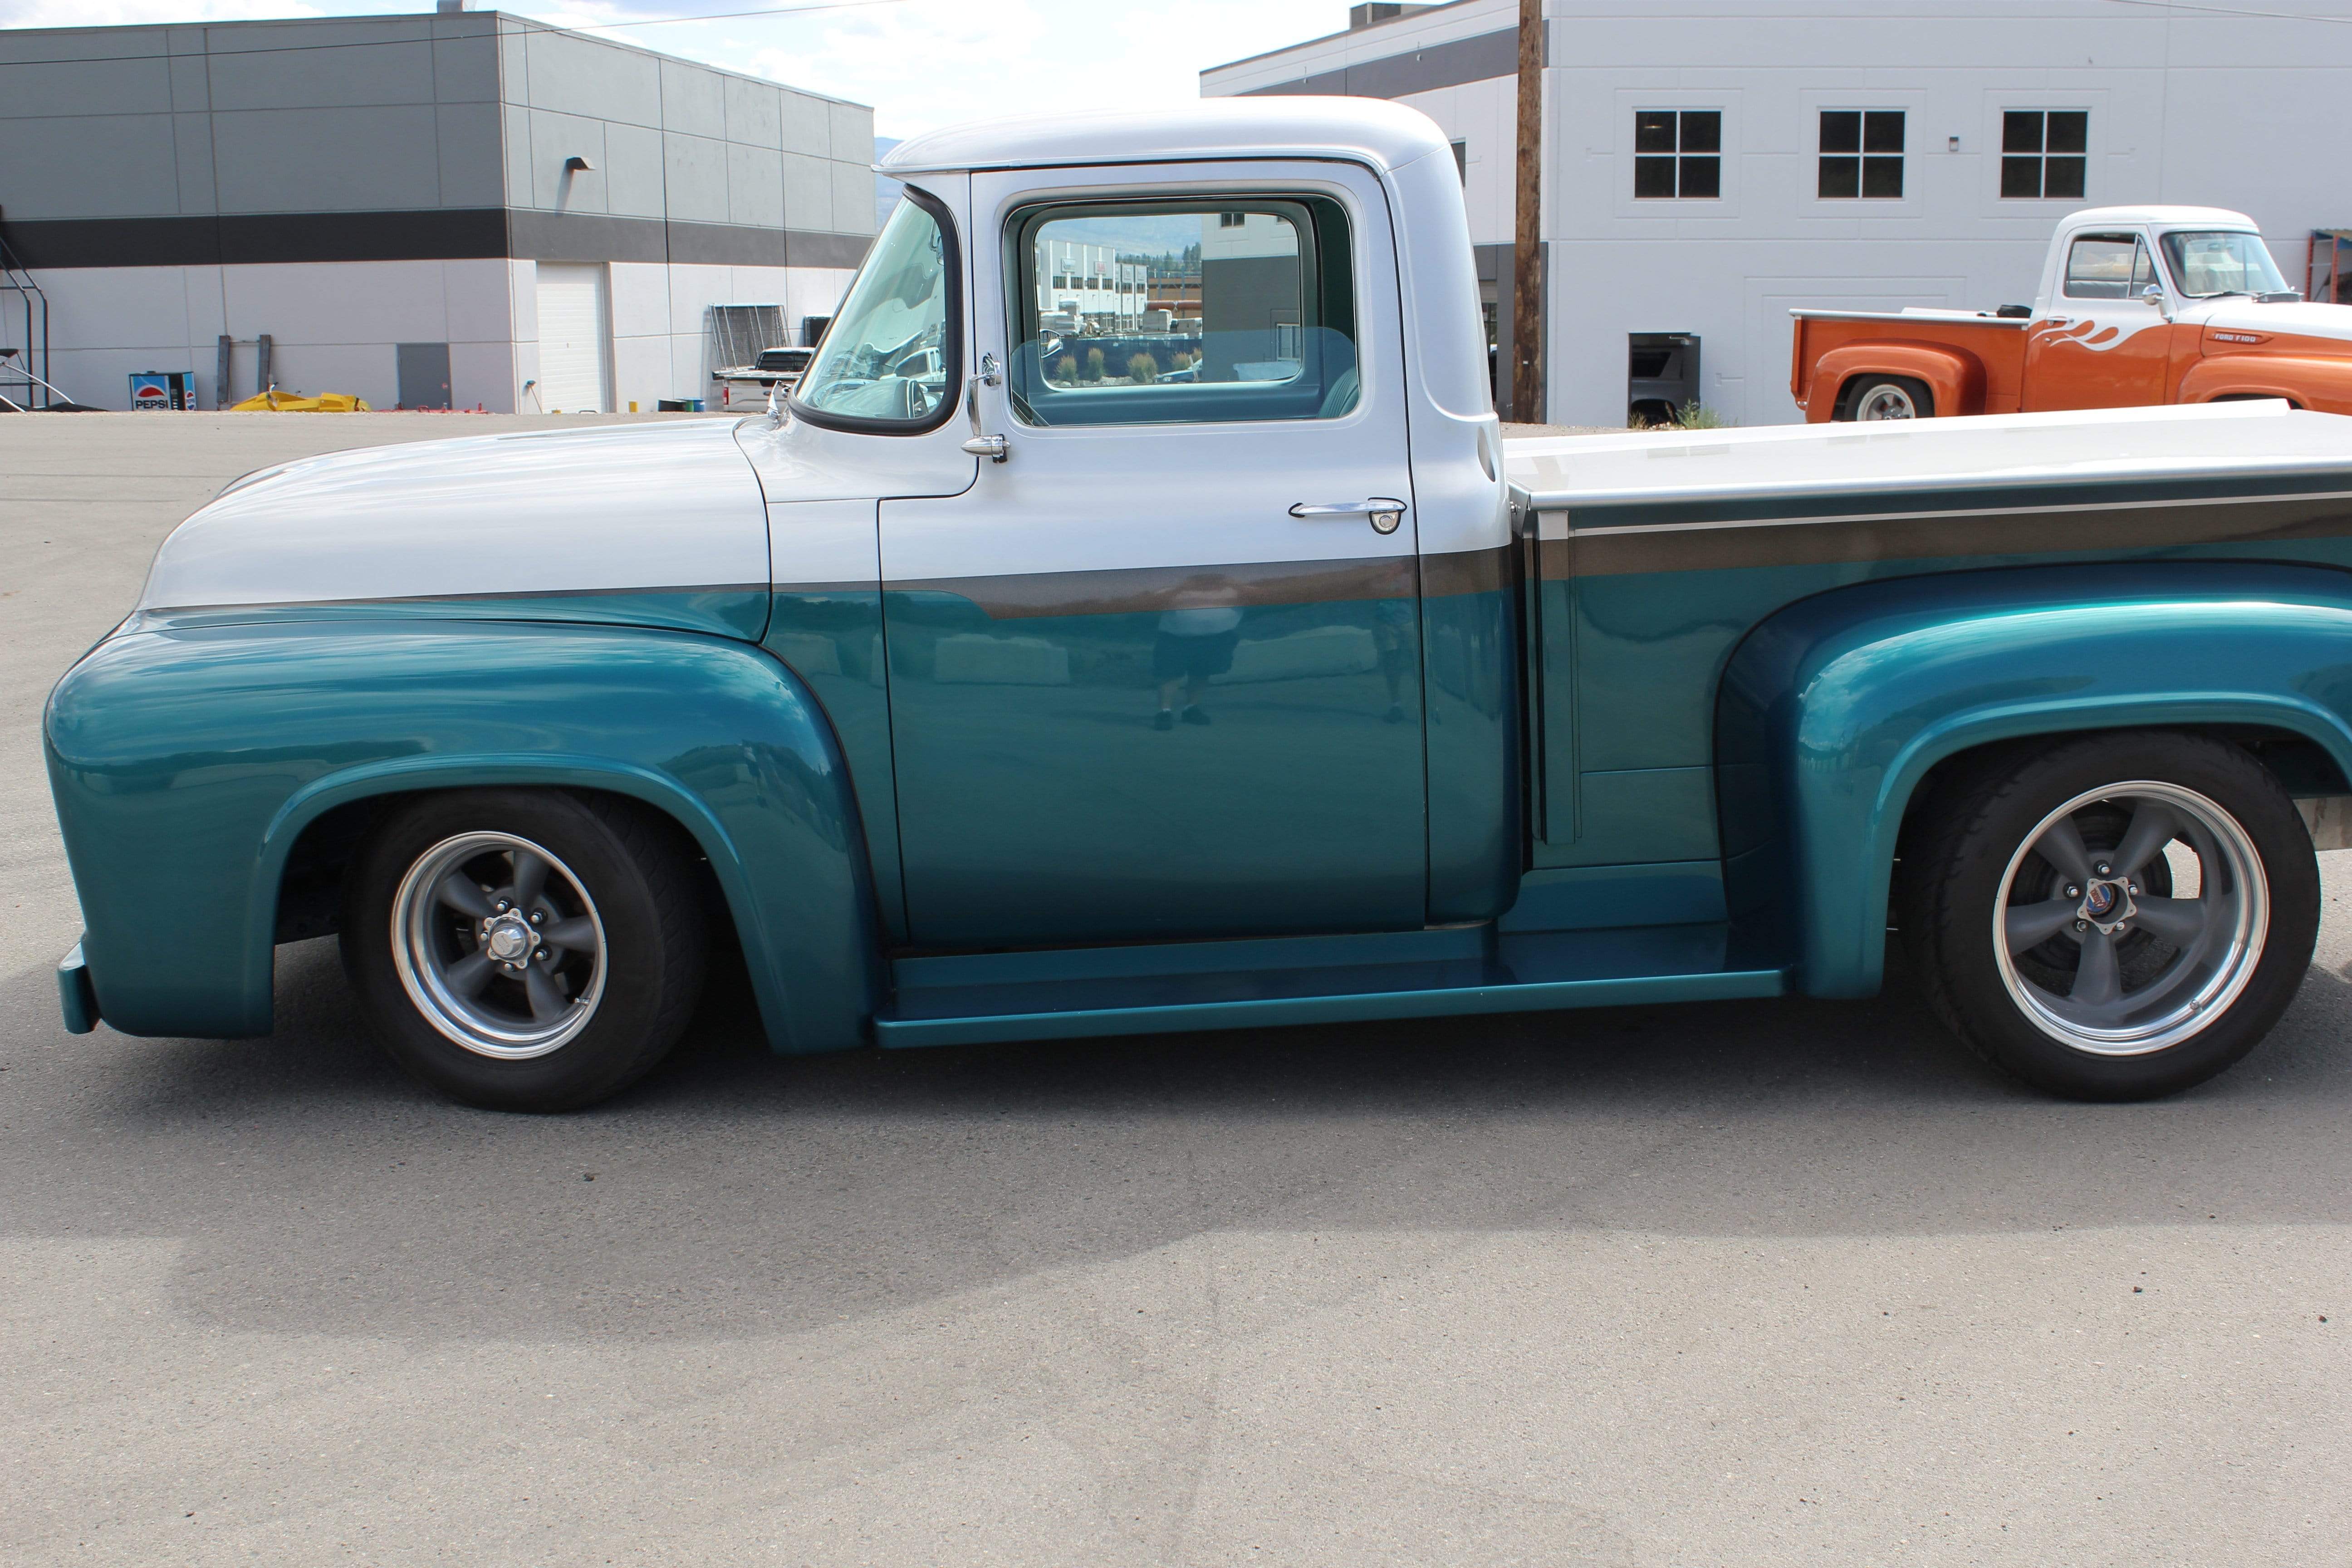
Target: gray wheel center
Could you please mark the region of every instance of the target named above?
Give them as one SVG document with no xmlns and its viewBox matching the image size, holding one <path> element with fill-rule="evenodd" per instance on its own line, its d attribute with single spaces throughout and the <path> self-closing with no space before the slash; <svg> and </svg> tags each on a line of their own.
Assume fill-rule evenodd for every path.
<svg viewBox="0 0 2352 1568">
<path fill-rule="evenodd" d="M 2079 795 L 2045 816 L 2013 853 L 2000 886 L 1991 932 L 2000 976 L 2011 999 L 2039 1029 L 2071 1048 L 2095 1055 L 2129 1056 L 2164 1049 L 2194 1035 L 2236 998 L 2260 963 L 2269 922 L 2267 882 L 2260 856 L 2245 829 L 2221 804 L 2177 784 L 2145 780 L 2122 782 Z M 2195 894 L 2183 897 L 2166 856 L 2176 843 L 2198 874 Z"/>
<path fill-rule="evenodd" d="M 414 863 L 396 891 L 390 931 L 396 968 L 410 999 L 432 1027 L 469 1052 L 510 1060 L 542 1056 L 576 1038 L 598 1009 L 606 971 L 605 931 L 592 897 L 572 870 L 544 847 L 507 833 L 477 832 L 457 835 L 429 848 Z"/>
</svg>

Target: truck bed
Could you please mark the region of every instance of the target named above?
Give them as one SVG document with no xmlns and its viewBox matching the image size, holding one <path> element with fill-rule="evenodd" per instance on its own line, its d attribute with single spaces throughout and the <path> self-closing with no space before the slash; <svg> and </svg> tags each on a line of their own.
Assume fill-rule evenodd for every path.
<svg viewBox="0 0 2352 1568">
<path fill-rule="evenodd" d="M 1700 500 L 1755 501 L 1880 493 L 1995 492 L 1978 504 L 2009 512 L 2034 503 L 2020 492 L 2114 483 L 2193 479 L 2205 485 L 2305 471 L 2339 471 L 2352 463 L 2352 419 L 2292 410 L 2286 403 L 2269 401 L 2001 416 L 1959 422 L 1922 421 L 1866 426 L 1787 426 L 1742 430 L 1618 432 L 1595 436 L 1505 438 L 1509 479 L 1530 493 L 1538 511 L 1570 510 L 1560 525 L 1584 534 L 1608 525 L 1584 522 L 1573 514 L 1590 508 L 1675 508 Z M 1678 516 L 1641 526 L 1676 529 L 1704 525 Z M 1808 520 L 1757 516 L 1743 523 Z"/>
</svg>

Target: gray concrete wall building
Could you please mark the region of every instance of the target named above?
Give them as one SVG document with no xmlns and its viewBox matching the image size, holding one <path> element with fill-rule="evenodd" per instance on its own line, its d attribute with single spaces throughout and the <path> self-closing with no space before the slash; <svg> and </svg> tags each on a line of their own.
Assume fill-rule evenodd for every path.
<svg viewBox="0 0 2352 1568">
<path fill-rule="evenodd" d="M 204 407 L 257 391 L 258 339 L 270 337 L 272 378 L 280 387 L 357 393 L 380 407 L 421 401 L 445 344 L 448 401 L 462 408 L 611 408 L 710 393 L 704 324 L 711 304 L 778 304 L 788 322 L 829 314 L 876 230 L 870 109 L 504 14 L 485 12 L 192 26 L 0 31 L 0 236 L 49 298 L 52 379 L 78 402 L 123 407 L 131 371 L 194 370 Z M 235 341 L 230 386 L 216 385 L 217 341 Z M 24 336 L 17 311 L 0 308 L 0 346 Z"/>
</svg>

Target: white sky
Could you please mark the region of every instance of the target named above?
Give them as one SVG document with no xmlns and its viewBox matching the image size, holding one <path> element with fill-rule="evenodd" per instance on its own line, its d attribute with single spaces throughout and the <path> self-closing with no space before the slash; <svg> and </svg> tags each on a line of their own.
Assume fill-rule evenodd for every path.
<svg viewBox="0 0 2352 1568">
<path fill-rule="evenodd" d="M 1042 110 L 1155 106 L 1196 99 L 1200 69 L 1345 28 L 1347 0 L 1184 0 L 1152 6 L 1115 0 L 838 0 L 806 14 L 620 27 L 598 35 L 876 106 L 877 136 L 898 138 L 952 121 Z M 431 0 L 0 0 L 0 26 L 68 26 L 330 15 L 379 15 L 431 11 Z M 565 26 L 758 8 L 792 0 L 551 0 L 499 5 L 475 0 L 475 9 L 498 8 Z"/>
</svg>

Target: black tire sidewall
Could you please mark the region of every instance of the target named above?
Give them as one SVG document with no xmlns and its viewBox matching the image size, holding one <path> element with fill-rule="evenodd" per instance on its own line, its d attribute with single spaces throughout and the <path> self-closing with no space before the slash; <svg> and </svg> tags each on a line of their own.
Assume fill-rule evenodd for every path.
<svg viewBox="0 0 2352 1568">
<path fill-rule="evenodd" d="M 634 825 L 563 792 L 480 789 L 425 796 L 396 810 L 377 826 L 345 882 L 341 939 L 344 964 L 371 1025 L 393 1059 L 418 1079 L 452 1098 L 487 1110 L 566 1111 L 605 1098 L 649 1070 L 675 1042 L 689 1005 L 675 993 L 699 981 L 699 933 L 678 916 L 695 901 L 665 896 L 673 873 L 628 842 Z M 564 863 L 593 899 L 605 935 L 605 973 L 596 1012 L 581 1034 L 545 1056 L 515 1060 L 486 1057 L 457 1044 L 430 1024 L 407 993 L 395 966 L 392 919 L 397 886 L 420 856 L 446 838 L 475 830 L 511 834 L 541 846 Z"/>
<path fill-rule="evenodd" d="M 1940 863 L 1924 867 L 1934 894 L 1912 906 L 1927 923 L 1911 945 L 1929 967 L 1939 1012 L 1995 1064 L 2035 1086 L 2073 1098 L 2106 1100 L 2140 1100 L 2173 1093 L 2210 1078 L 2240 1060 L 2269 1032 L 2300 989 L 2315 948 L 2321 901 L 2316 864 L 2304 822 L 2273 774 L 2239 748 L 2200 736 L 2169 732 L 2126 731 L 2079 740 L 2033 756 L 1931 807 L 1967 813 L 1967 825 L 1948 840 Z M 2011 995 L 2000 974 L 1992 931 L 1994 908 L 2009 861 L 2036 826 L 2062 803 L 2086 792 L 2133 779 L 2171 783 L 2203 795 L 2237 820 L 2256 847 L 2267 883 L 2269 920 L 2262 957 L 2241 993 L 2192 1036 L 2161 1050 L 2136 1056 L 2104 1056 L 2071 1047 L 2042 1031 Z"/>
</svg>

